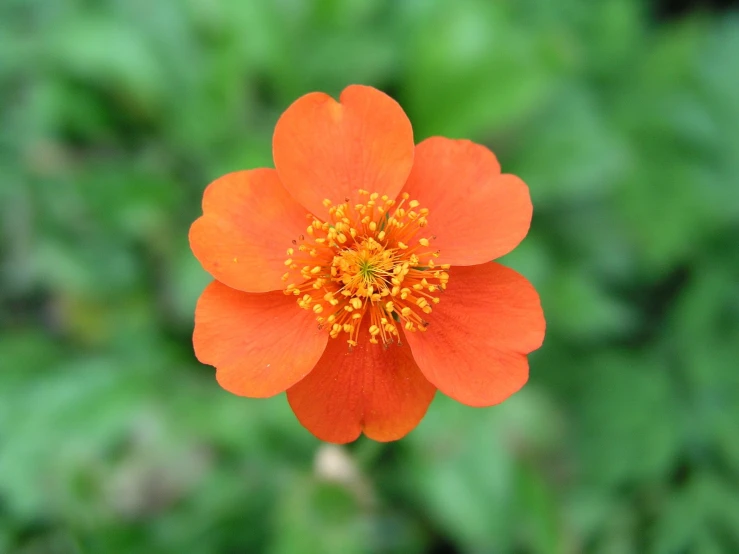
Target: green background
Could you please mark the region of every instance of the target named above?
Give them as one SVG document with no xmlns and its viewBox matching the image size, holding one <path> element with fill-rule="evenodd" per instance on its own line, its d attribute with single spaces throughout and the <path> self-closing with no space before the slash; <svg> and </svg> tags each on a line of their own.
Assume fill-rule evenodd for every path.
<svg viewBox="0 0 739 554">
<path fill-rule="evenodd" d="M 739 553 L 739 14 L 725 11 L 691 11 L 660 18 L 652 5 L 632 0 L 319 0 L 88 0 L 1 0 L 0 22 L 0 552 L 13 554 L 142 553 L 233 554 L 352 553 L 673 554 Z M 336 95 L 349 83 L 373 84 L 395 97 L 408 112 L 419 140 L 431 135 L 470 138 L 493 148 L 505 169 L 528 182 L 536 209 L 532 229 L 524 243 L 503 261 L 525 274 L 540 290 L 549 327 L 544 347 L 531 356 L 531 380 L 524 390 L 499 407 L 473 410 L 438 395 L 421 425 L 404 440 L 388 445 L 361 439 L 345 448 L 324 447 L 296 422 L 283 396 L 261 401 L 236 398 L 217 387 L 211 368 L 196 363 L 190 343 L 194 303 L 209 279 L 188 250 L 187 233 L 208 182 L 231 170 L 271 165 L 270 138 L 277 116 L 298 96 L 314 89 Z"/>
</svg>

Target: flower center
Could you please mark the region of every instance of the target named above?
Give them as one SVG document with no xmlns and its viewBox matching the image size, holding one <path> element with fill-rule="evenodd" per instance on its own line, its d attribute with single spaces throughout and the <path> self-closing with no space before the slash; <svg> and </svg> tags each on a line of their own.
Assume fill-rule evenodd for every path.
<svg viewBox="0 0 739 554">
<path fill-rule="evenodd" d="M 419 209 L 418 201 L 410 201 L 407 192 L 402 195 L 400 202 L 378 194 L 360 190 L 363 203 L 351 205 L 348 200 L 335 206 L 328 198 L 323 203 L 329 210 L 328 220 L 323 221 L 309 213 L 310 223 L 305 234 L 293 241 L 294 247 L 288 248 L 285 264 L 289 270 L 282 278 L 287 284 L 284 293 L 296 295 L 299 307 L 315 312 L 320 329 L 327 328 L 332 339 L 346 334 L 349 346 L 356 346 L 360 328 L 364 321 L 369 327 L 370 343 L 387 345 L 399 339 L 399 324 L 408 332 L 425 331 L 429 323 L 425 318 L 440 300 L 439 295 L 447 286 L 449 265 L 436 265 L 434 261 L 440 254 L 429 246 L 434 237 L 423 237 L 420 231 L 427 226 L 429 209 Z"/>
</svg>

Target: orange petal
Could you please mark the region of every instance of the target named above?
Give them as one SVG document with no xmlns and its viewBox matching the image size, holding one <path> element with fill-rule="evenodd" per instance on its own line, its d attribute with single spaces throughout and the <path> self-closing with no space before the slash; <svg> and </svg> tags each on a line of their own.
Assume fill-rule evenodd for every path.
<svg viewBox="0 0 739 554">
<path fill-rule="evenodd" d="M 466 140 L 454 140 L 441 137 L 432 137 L 420 143 L 416 148 L 413 168 L 404 190 L 423 207 L 430 209 L 427 235 L 437 236 L 432 245 L 439 249 L 444 262 L 453 265 L 476 265 L 495 259 L 511 251 L 527 235 L 532 215 L 532 208 L 528 188 L 517 176 L 500 173 L 500 167 L 494 154 L 485 147 Z"/>
<path fill-rule="evenodd" d="M 288 400 L 299 421 L 318 438 L 327 442 L 344 443 L 355 440 L 362 431 L 369 437 L 378 441 L 397 440 L 415 428 L 424 416 L 436 390 L 422 375 L 413 359 L 408 344 L 388 346 L 369 344 L 366 326 L 360 332 L 358 344 L 350 353 L 346 341 L 339 339 L 330 339 L 325 351 L 315 368 L 307 377 L 287 391 Z"/>
<path fill-rule="evenodd" d="M 528 380 L 528 363 L 526 354 L 540 347 L 544 338 L 545 323 L 537 292 L 525 278 L 513 270 L 496 263 L 488 263 L 477 266 L 451 268 L 448 288 L 428 318 L 430 323 L 426 332 L 407 333 L 406 337 L 417 364 L 428 380 L 445 394 L 465 404 L 473 406 L 487 406 L 500 403 L 521 388 Z"/>
<path fill-rule="evenodd" d="M 314 314 L 297 306 L 294 297 L 275 292 L 257 294 L 236 291 L 215 280 L 205 289 L 196 306 L 193 342 L 196 355 L 200 362 L 217 367 L 216 378 L 222 387 L 238 396 L 269 397 L 284 391 L 308 374 L 320 358 L 326 345 L 328 334 L 318 331 Z"/>
<path fill-rule="evenodd" d="M 274 169 L 256 169 L 231 173 L 212 182 L 205 190 L 202 203 L 204 215 L 195 221 L 191 227 L 189 235 L 191 249 L 206 271 L 230 287 L 249 292 L 266 292 L 284 288 L 285 284 L 280 277 L 287 271 L 284 263 L 287 258 L 286 252 L 292 241 L 305 231 L 307 210 L 299 205 L 287 192 L 281 184 Z"/>
<path fill-rule="evenodd" d="M 353 202 L 359 199 L 358 190 L 363 189 L 396 198 L 411 170 L 414 152 L 413 134 L 411 124 L 400 105 L 387 95 L 372 87 L 351 85 L 342 92 L 339 103 L 325 93 L 310 93 L 296 100 L 283 114 L 277 123 L 273 138 L 273 155 L 275 166 L 286 189 L 303 205 L 321 218 L 327 211 L 322 202 L 327 198 L 336 204 L 348 198 Z"/>
</svg>

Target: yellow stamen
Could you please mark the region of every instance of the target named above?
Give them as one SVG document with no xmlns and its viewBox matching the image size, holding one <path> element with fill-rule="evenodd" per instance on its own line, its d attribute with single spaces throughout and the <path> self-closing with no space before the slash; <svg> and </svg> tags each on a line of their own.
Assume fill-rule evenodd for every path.
<svg viewBox="0 0 739 554">
<path fill-rule="evenodd" d="M 360 328 L 366 328 L 369 343 L 387 345 L 400 339 L 401 326 L 407 332 L 426 331 L 429 324 L 424 318 L 440 300 L 439 294 L 445 289 L 449 280 L 449 264 L 438 265 L 433 261 L 440 253 L 427 250 L 435 236 L 416 238 L 418 231 L 427 225 L 429 212 L 404 192 L 398 202 L 385 195 L 359 190 L 360 202 L 333 204 L 329 198 L 322 203 L 328 211 L 328 217 L 323 221 L 309 213 L 307 235 L 301 235 L 286 252 L 288 259 L 284 262 L 289 272 L 282 276 L 282 281 L 293 281 L 285 286 L 285 294 L 295 296 L 299 307 L 314 311 L 319 328 L 325 329 L 332 339 L 344 334 L 350 347 L 358 345 Z"/>
</svg>

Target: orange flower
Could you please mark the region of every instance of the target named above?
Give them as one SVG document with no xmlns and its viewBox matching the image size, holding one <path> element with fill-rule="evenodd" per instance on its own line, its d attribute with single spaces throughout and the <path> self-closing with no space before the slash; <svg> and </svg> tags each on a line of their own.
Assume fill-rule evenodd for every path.
<svg viewBox="0 0 739 554">
<path fill-rule="evenodd" d="M 527 354 L 542 345 L 545 324 L 538 296 L 531 284 L 515 271 L 490 261 L 511 251 L 527 235 L 532 209 L 527 186 L 516 176 L 501 173 L 497 158 L 486 148 L 468 141 L 434 137 L 414 146 L 412 126 L 399 104 L 374 88 L 354 85 L 343 90 L 339 102 L 322 93 L 306 94 L 291 105 L 278 121 L 273 138 L 274 168 L 231 172 L 210 184 L 203 195 L 203 214 L 190 228 L 190 247 L 203 266 L 215 279 L 200 296 L 195 313 L 194 348 L 199 361 L 217 367 L 216 378 L 223 388 L 242 397 L 269 397 L 284 391 L 299 421 L 319 439 L 339 443 L 355 440 L 361 432 L 378 441 L 399 440 L 421 421 L 437 390 L 471 407 L 498 404 L 523 387 L 528 377 Z"/>
</svg>

